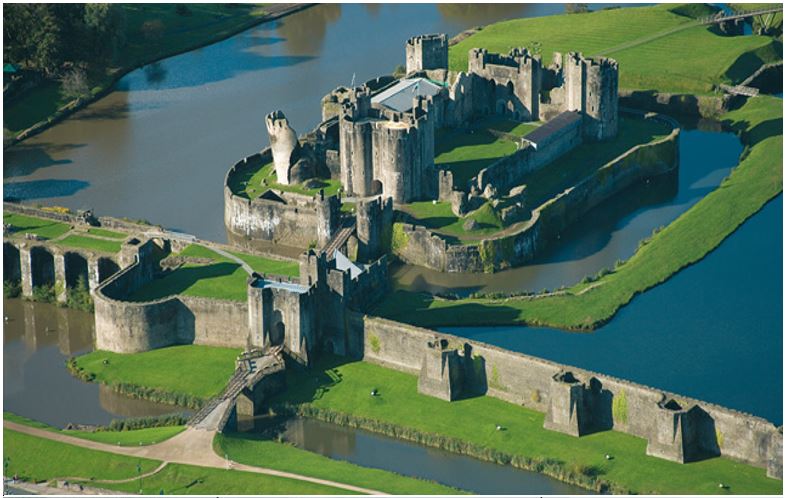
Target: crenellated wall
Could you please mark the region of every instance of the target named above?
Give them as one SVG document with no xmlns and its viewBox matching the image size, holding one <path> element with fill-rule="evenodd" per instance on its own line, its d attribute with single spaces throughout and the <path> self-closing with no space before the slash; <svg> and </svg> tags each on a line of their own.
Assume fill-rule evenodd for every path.
<svg viewBox="0 0 787 498">
<path fill-rule="evenodd" d="M 592 175 L 543 204 L 533 211 L 531 219 L 520 224 L 519 228 L 509 229 L 510 235 L 485 239 L 476 244 L 459 245 L 450 243 L 443 237 L 423 227 L 397 223 L 394 230 L 393 252 L 405 262 L 445 272 L 488 272 L 524 264 L 531 260 L 548 245 L 549 241 L 586 212 L 603 201 L 643 179 L 677 172 L 679 156 L 678 144 L 679 130 L 676 123 L 668 118 L 657 115 L 648 115 L 649 119 L 665 120 L 674 130 L 666 137 L 657 141 L 636 146 L 597 170 Z"/>
<path fill-rule="evenodd" d="M 578 436 L 596 430 L 614 430 L 648 439 L 648 454 L 682 462 L 719 454 L 760 467 L 767 468 L 769 477 L 781 478 L 782 431 L 767 420 L 712 404 L 600 374 L 510 351 L 479 342 L 375 317 L 353 313 L 348 322 L 351 334 L 360 337 L 364 345 L 363 357 L 364 361 L 429 378 L 418 380 L 428 394 L 448 399 L 457 388 L 470 395 L 484 394 L 545 413 L 545 427 Z M 445 368 L 459 371 L 438 372 L 437 365 L 441 360 Z M 676 435 L 676 427 L 681 427 L 682 433 Z"/>
</svg>

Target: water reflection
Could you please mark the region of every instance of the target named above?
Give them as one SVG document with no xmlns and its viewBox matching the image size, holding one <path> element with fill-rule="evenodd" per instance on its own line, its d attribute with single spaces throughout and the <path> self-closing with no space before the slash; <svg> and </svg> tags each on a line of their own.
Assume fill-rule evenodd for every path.
<svg viewBox="0 0 787 498">
<path fill-rule="evenodd" d="M 468 275 L 443 273 L 409 265 L 398 266 L 392 273 L 395 284 L 398 288 L 436 293 L 449 292 L 466 295 L 476 291 L 487 292 L 512 292 L 524 290 L 537 291 L 575 284 L 585 276 L 594 274 L 603 268 L 612 268 L 618 259 L 626 259 L 634 253 L 640 241 L 650 235 L 655 228 L 668 224 L 718 186 L 736 164 L 744 147 L 733 132 L 721 131 L 720 123 L 703 120 L 684 123 L 679 142 L 680 162 L 678 174 L 641 182 L 601 204 L 586 214 L 561 234 L 546 251 L 529 265 L 493 274 L 478 274 Z"/>
<path fill-rule="evenodd" d="M 299 14 L 297 22 L 287 22 L 286 17 L 284 22 L 278 23 L 276 31 L 284 40 L 284 48 L 287 53 L 301 55 L 317 55 L 322 53 L 324 41 L 330 26 L 338 21 L 342 14 L 342 4 L 325 4 L 317 8 L 309 8 Z"/>
<path fill-rule="evenodd" d="M 783 387 L 782 364 L 783 338 L 782 334 L 783 292 L 780 277 L 782 273 L 782 220 L 783 196 L 779 195 L 745 223 L 702 261 L 683 270 L 664 283 L 636 297 L 608 324 L 590 334 L 578 334 L 543 328 L 513 327 L 443 328 L 448 332 L 555 361 L 624 378 L 761 416 L 778 424 L 782 423 L 782 399 Z"/>
<path fill-rule="evenodd" d="M 7 200 L 13 200 L 26 201 L 47 198 L 57 198 L 70 196 L 83 189 L 88 187 L 90 183 L 80 180 L 40 180 L 25 182 L 16 182 L 4 183 L 3 188 L 3 198 Z"/>
<path fill-rule="evenodd" d="M 422 478 L 478 494 L 542 495 L 563 494 L 587 494 L 586 490 L 560 482 L 540 474 L 491 463 L 357 429 L 344 427 L 312 419 L 296 418 L 287 421 L 282 434 L 285 440 L 300 448 L 335 459 L 343 460 L 363 466 L 391 471 L 407 476 Z M 263 427 L 259 419 L 239 419 L 239 426 L 245 427 L 246 437 L 265 437 L 259 434 Z"/>
<path fill-rule="evenodd" d="M 64 363 L 69 357 L 91 351 L 93 343 L 94 319 L 91 314 L 45 304 L 29 302 L 16 299 L 4 299 L 4 314 L 8 318 L 3 328 L 3 406 L 5 410 L 60 427 L 70 423 L 93 424 L 108 424 L 112 419 L 133 416 L 145 416 L 184 411 L 179 408 L 121 396 L 98 384 L 82 382 L 69 374 Z"/>
</svg>

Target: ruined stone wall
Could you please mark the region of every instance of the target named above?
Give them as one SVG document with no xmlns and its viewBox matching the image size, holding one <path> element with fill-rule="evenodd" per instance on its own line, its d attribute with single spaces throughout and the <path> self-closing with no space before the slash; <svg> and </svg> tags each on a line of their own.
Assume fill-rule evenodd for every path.
<svg viewBox="0 0 787 498">
<path fill-rule="evenodd" d="M 476 245 L 451 245 L 441 236 L 423 227 L 397 223 L 394 230 L 394 253 L 405 262 L 441 271 L 452 271 L 489 272 L 527 263 L 546 247 L 548 241 L 596 205 L 637 182 L 649 177 L 676 173 L 679 158 L 678 147 L 679 129 L 674 121 L 660 116 L 649 116 L 650 119 L 662 119 L 675 127 L 670 135 L 660 140 L 647 144 L 638 145 L 604 166 L 582 181 L 534 210 L 532 218 L 508 236 L 484 239 Z"/>
<path fill-rule="evenodd" d="M 697 405 L 706 418 L 693 420 L 688 441 L 710 451 L 761 467 L 771 465 L 770 476 L 780 475 L 781 465 L 773 467 L 782 445 L 782 434 L 774 425 L 763 419 L 715 405 L 608 376 L 506 350 L 487 344 L 375 317 L 354 314 L 349 322 L 351 333 L 363 337 L 363 360 L 383 366 L 418 375 L 421 371 L 429 342 L 444 341 L 448 348 L 458 349 L 468 370 L 463 375 L 470 377 L 475 385 L 465 386 L 478 392 L 541 412 L 563 410 L 560 381 L 554 379 L 562 373 L 570 372 L 573 378 L 584 385 L 586 396 L 594 401 L 585 404 L 583 415 L 595 427 L 615 430 L 647 439 L 650 449 L 665 439 L 659 421 L 665 414 L 663 406 L 667 400 L 673 400 L 683 409 Z M 556 421 L 569 418 L 553 412 Z M 565 432 L 565 426 L 554 428 Z"/>
<path fill-rule="evenodd" d="M 539 119 L 539 94 L 541 90 L 541 66 L 540 59 L 534 58 L 524 49 L 513 49 L 506 55 L 488 53 L 486 49 L 473 49 L 468 52 L 468 71 L 495 83 L 494 90 L 494 104 L 493 111 L 497 114 L 510 117 L 516 120 L 530 121 Z"/>
<path fill-rule="evenodd" d="M 538 149 L 530 148 L 521 148 L 512 154 L 502 158 L 480 171 L 476 178 L 479 189 L 483 192 L 489 184 L 499 193 L 506 193 L 515 186 L 522 184 L 525 175 L 536 171 L 548 165 L 559 157 L 571 151 L 582 143 L 582 120 L 577 120 L 560 129 L 550 136 L 548 141 L 539 145 Z"/>
<path fill-rule="evenodd" d="M 250 199 L 233 194 L 225 178 L 224 197 L 224 220 L 226 229 L 234 235 L 248 239 L 271 241 L 285 245 L 299 247 L 307 247 L 311 243 L 318 240 L 318 218 L 317 203 L 312 199 L 294 195 L 287 195 L 287 203 L 262 198 Z M 263 153 L 250 156 L 236 163 L 227 173 L 228 177 L 241 173 L 245 169 L 255 169 L 271 160 L 268 148 Z"/>
</svg>

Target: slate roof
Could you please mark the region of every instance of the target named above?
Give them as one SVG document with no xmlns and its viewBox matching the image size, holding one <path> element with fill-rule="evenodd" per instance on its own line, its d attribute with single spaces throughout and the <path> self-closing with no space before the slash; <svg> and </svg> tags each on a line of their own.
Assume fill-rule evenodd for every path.
<svg viewBox="0 0 787 498">
<path fill-rule="evenodd" d="M 416 95 L 427 96 L 433 96 L 437 94 L 441 91 L 442 87 L 425 78 L 419 78 L 404 79 L 387 89 L 372 97 L 372 102 L 377 103 L 396 111 L 402 112 L 410 110 L 413 106 L 413 99 Z"/>
<path fill-rule="evenodd" d="M 565 111 L 554 118 L 525 136 L 524 139 L 534 144 L 536 148 L 550 138 L 553 134 L 562 129 L 573 124 L 581 119 L 581 117 L 579 113 L 575 111 Z"/>
</svg>

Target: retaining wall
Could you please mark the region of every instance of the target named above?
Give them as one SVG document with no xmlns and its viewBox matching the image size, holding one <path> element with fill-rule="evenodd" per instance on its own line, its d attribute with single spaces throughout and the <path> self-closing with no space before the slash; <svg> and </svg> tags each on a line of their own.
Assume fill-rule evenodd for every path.
<svg viewBox="0 0 787 498">
<path fill-rule="evenodd" d="M 232 166 L 225 177 L 224 188 L 224 221 L 227 231 L 236 236 L 231 239 L 263 240 L 283 244 L 289 246 L 306 247 L 317 240 L 318 217 L 317 204 L 309 197 L 287 194 L 287 202 L 282 202 L 262 198 L 250 199 L 232 193 L 228 185 L 229 178 L 250 169 L 256 169 L 272 160 L 270 148 L 266 148 L 262 153 L 246 157 Z"/>
<path fill-rule="evenodd" d="M 674 129 L 666 138 L 650 143 L 636 146 L 602 167 L 573 187 L 563 192 L 534 210 L 530 220 L 521 224 L 519 229 L 508 229 L 509 235 L 485 239 L 476 244 L 460 245 L 451 243 L 444 237 L 425 228 L 400 223 L 396 229 L 400 239 L 394 250 L 395 254 L 405 262 L 445 272 L 467 271 L 472 272 L 494 271 L 527 263 L 548 245 L 549 241 L 590 209 L 639 181 L 660 175 L 676 173 L 679 159 L 679 129 L 677 123 L 665 116 L 649 115 L 649 119 L 657 119 L 669 124 Z"/>
<path fill-rule="evenodd" d="M 702 431 L 703 445 L 710 450 L 714 448 L 720 454 L 755 466 L 768 468 L 768 476 L 781 478 L 782 432 L 767 420 L 712 404 L 623 380 L 495 347 L 487 344 L 379 318 L 353 313 L 349 321 L 351 333 L 360 337 L 364 346 L 363 360 L 413 374 L 419 374 L 429 341 L 445 340 L 449 347 L 464 351 L 464 358 L 472 363 L 474 381 L 483 387 L 481 393 L 545 413 L 557 410 L 563 400 L 557 397 L 555 375 L 569 371 L 579 380 L 595 386 L 598 398 L 607 401 L 590 407 L 590 412 L 597 424 L 611 429 L 647 439 L 650 454 L 664 457 L 655 451 L 665 437 L 662 421 L 666 411 L 658 405 L 671 398 L 685 408 L 696 406 L 709 415 L 708 430 Z"/>
</svg>

